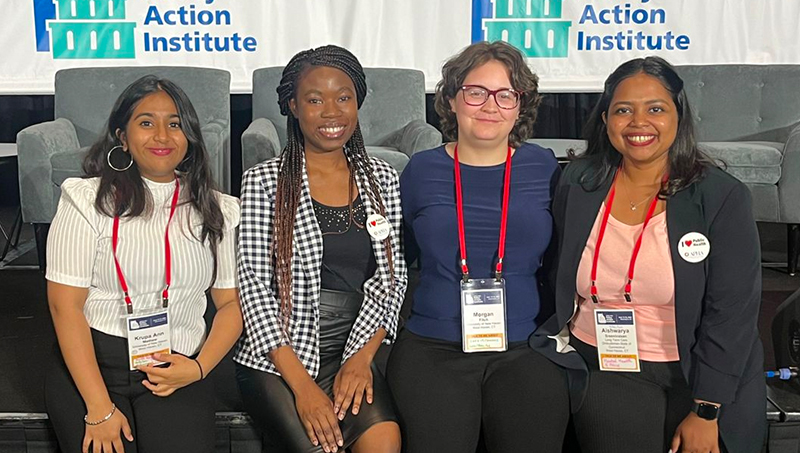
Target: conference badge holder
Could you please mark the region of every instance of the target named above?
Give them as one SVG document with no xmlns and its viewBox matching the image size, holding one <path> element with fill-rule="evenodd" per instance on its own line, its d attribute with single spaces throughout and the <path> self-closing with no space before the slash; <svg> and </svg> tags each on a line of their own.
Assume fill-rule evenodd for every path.
<svg viewBox="0 0 800 453">
<path fill-rule="evenodd" d="M 171 281 L 171 249 L 169 237 L 169 227 L 178 204 L 180 188 L 180 181 L 176 178 L 169 216 L 164 236 L 165 244 L 165 285 L 161 295 L 161 306 L 155 309 L 142 310 L 135 314 L 129 287 L 118 258 L 117 253 L 119 238 L 120 220 L 119 216 L 114 216 L 112 235 L 112 248 L 116 273 L 123 293 L 126 311 L 123 317 L 126 327 L 129 355 L 129 367 L 132 372 L 139 366 L 158 365 L 164 363 L 154 359 L 153 355 L 157 353 L 166 354 L 171 353 L 171 345 L 168 304 Z"/>
<path fill-rule="evenodd" d="M 634 309 L 595 309 L 594 313 L 599 367 L 601 371 L 624 372 L 641 372 L 636 334 Z"/>
<path fill-rule="evenodd" d="M 461 280 L 462 345 L 463 352 L 467 353 L 478 352 L 501 352 L 507 350 L 506 299 L 505 280 L 492 278 L 484 279 L 468 279 Z"/>
<path fill-rule="evenodd" d="M 458 144 L 454 149 L 454 172 L 456 188 L 456 201 L 460 256 L 460 266 L 462 274 L 460 285 L 462 328 L 462 349 L 464 353 L 483 352 L 498 352 L 507 351 L 508 345 L 506 310 L 506 289 L 503 274 L 503 261 L 505 254 L 505 246 L 512 160 L 512 150 L 510 145 L 507 149 L 497 261 L 495 265 L 494 278 L 471 279 L 468 266 L 460 167 L 458 156 Z"/>
<path fill-rule="evenodd" d="M 126 329 L 128 344 L 130 370 L 136 370 L 137 366 L 158 365 L 164 363 L 153 359 L 155 353 L 166 354 L 171 354 L 171 341 L 168 308 L 164 307 L 154 310 L 150 310 L 135 314 L 129 314 L 125 316 Z"/>
</svg>

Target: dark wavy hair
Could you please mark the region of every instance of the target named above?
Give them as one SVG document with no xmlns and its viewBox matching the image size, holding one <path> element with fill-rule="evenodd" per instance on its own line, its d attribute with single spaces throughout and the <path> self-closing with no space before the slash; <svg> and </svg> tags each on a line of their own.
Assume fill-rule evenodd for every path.
<svg viewBox="0 0 800 453">
<path fill-rule="evenodd" d="M 653 56 L 628 61 L 619 66 L 605 81 L 604 90 L 584 127 L 583 134 L 588 143 L 588 149 L 577 158 L 590 163 L 580 178 L 581 185 L 587 190 L 594 190 L 598 188 L 612 176 L 621 163 L 622 156 L 611 144 L 603 117 L 608 115 L 612 99 L 619 84 L 628 78 L 638 74 L 646 74 L 658 80 L 670 94 L 677 110 L 678 122 L 676 137 L 668 152 L 668 179 L 659 192 L 659 197 L 668 198 L 703 177 L 705 168 L 717 165 L 714 161 L 700 151 L 695 140 L 693 116 L 684 88 L 684 83 L 671 64 L 662 58 Z"/>
<path fill-rule="evenodd" d="M 169 80 L 147 75 L 131 83 L 116 100 L 103 132 L 90 149 L 83 163 L 83 171 L 87 177 L 100 177 L 100 183 L 95 202 L 95 209 L 107 216 L 133 217 L 147 216 L 152 212 L 153 204 L 152 197 L 145 185 L 135 161 L 126 171 L 118 172 L 109 167 L 107 160 L 108 152 L 114 147 L 122 145 L 117 131 L 125 132 L 134 110 L 145 97 L 162 91 L 171 97 L 177 108 L 181 129 L 187 139 L 188 145 L 186 156 L 177 169 L 181 185 L 182 198 L 181 203 L 190 203 L 200 215 L 203 221 L 200 237 L 201 242 L 209 240 L 215 264 L 214 276 L 216 276 L 217 246 L 222 238 L 224 229 L 224 219 L 218 199 L 214 192 L 217 188 L 212 176 L 197 114 L 190 100 L 181 88 Z"/>
<path fill-rule="evenodd" d="M 301 192 L 305 158 L 304 149 L 304 139 L 298 119 L 291 112 L 290 101 L 297 96 L 297 87 L 305 73 L 313 67 L 324 66 L 339 69 L 352 80 L 356 93 L 357 107 L 361 107 L 367 94 L 366 76 L 358 59 L 346 49 L 333 45 L 302 51 L 294 56 L 285 67 L 277 91 L 281 114 L 287 116 L 287 143 L 281 154 L 275 203 L 274 237 L 270 253 L 274 261 L 281 307 L 282 331 L 289 338 L 289 327 L 292 311 L 292 264 L 294 223 Z M 359 124 L 345 145 L 344 152 L 352 178 L 360 178 L 371 203 L 381 215 L 386 216 L 386 210 L 370 159 L 367 153 Z M 394 275 L 394 267 L 391 240 L 388 236 L 383 242 L 390 275 Z"/>
<path fill-rule="evenodd" d="M 502 40 L 494 42 L 477 42 L 465 48 L 446 62 L 442 70 L 442 78 L 436 85 L 434 105 L 436 111 L 440 118 L 440 125 L 443 135 L 450 140 L 458 140 L 458 127 L 456 115 L 451 109 L 450 101 L 455 99 L 467 76 L 472 70 L 492 60 L 496 60 L 506 66 L 513 89 L 521 93 L 519 118 L 509 135 L 509 145 L 516 148 L 524 141 L 532 136 L 537 115 L 537 109 L 541 99 L 538 90 L 538 78 L 530 69 L 520 51 Z"/>
</svg>

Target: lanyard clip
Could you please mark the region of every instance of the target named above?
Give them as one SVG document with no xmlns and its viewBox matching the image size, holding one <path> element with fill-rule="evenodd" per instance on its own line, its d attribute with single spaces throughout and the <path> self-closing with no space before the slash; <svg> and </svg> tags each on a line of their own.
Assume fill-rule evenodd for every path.
<svg viewBox="0 0 800 453">
<path fill-rule="evenodd" d="M 597 295 L 597 290 L 594 279 L 593 281 L 592 279 L 590 290 L 592 302 L 596 304 L 599 303 L 599 299 Z"/>
<path fill-rule="evenodd" d="M 469 274 L 470 273 L 466 272 L 462 274 L 462 281 L 465 283 L 469 282 L 470 278 Z"/>
<path fill-rule="evenodd" d="M 628 303 L 632 302 L 631 291 L 632 281 L 629 279 L 625 287 L 624 296 L 625 299 Z"/>
<path fill-rule="evenodd" d="M 128 315 L 132 315 L 133 311 L 132 302 L 129 295 L 127 291 L 125 291 L 124 294 L 124 298 L 126 305 L 126 311 Z"/>
<path fill-rule="evenodd" d="M 495 276 L 495 278 L 498 282 L 502 280 L 502 276 L 503 274 L 502 269 L 503 259 L 498 257 L 498 261 L 496 265 Z"/>
<path fill-rule="evenodd" d="M 162 308 L 167 308 L 168 306 L 168 289 L 169 287 L 167 286 L 162 293 Z"/>
</svg>

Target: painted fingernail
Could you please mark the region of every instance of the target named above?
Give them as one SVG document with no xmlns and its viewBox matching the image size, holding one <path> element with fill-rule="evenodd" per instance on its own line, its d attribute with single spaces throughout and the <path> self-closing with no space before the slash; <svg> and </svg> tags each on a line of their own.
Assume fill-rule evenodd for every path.
<svg viewBox="0 0 800 453">
<path fill-rule="evenodd" d="M 338 418 L 341 422 L 343 420 L 344 416 L 344 414 L 342 413 L 338 413 Z"/>
</svg>

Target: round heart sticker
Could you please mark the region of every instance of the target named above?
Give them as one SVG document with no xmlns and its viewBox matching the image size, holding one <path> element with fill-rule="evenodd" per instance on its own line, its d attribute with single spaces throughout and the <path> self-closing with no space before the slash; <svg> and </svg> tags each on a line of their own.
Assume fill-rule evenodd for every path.
<svg viewBox="0 0 800 453">
<path fill-rule="evenodd" d="M 391 229 L 390 225 L 386 218 L 379 214 L 372 214 L 367 218 L 366 227 L 367 231 L 370 236 L 378 240 L 383 240 L 388 237 Z"/>
<path fill-rule="evenodd" d="M 692 263 L 698 263 L 704 260 L 708 257 L 710 250 L 710 243 L 706 236 L 698 232 L 691 232 L 684 235 L 680 240 L 678 244 L 678 251 L 681 257 L 686 261 Z"/>
</svg>

